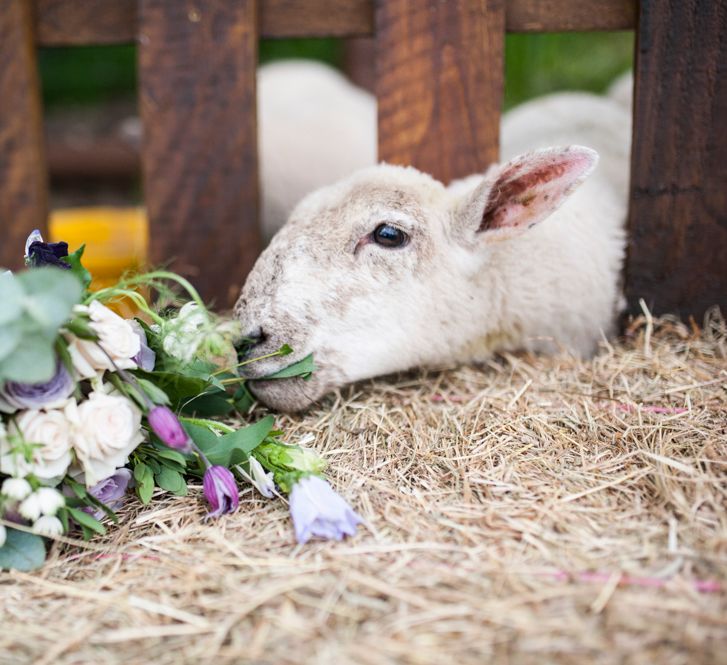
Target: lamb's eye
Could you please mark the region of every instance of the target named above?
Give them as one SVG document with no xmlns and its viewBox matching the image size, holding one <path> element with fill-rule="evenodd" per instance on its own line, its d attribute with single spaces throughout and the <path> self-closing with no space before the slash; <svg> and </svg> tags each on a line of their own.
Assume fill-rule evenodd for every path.
<svg viewBox="0 0 727 665">
<path fill-rule="evenodd" d="M 409 240 L 409 236 L 401 230 L 388 224 L 381 224 L 373 231 L 373 238 L 375 243 L 387 248 L 403 247 Z"/>
</svg>

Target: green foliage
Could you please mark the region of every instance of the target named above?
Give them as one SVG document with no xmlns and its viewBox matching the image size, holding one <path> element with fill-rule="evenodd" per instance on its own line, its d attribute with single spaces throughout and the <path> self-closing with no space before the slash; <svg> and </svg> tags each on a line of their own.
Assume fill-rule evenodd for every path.
<svg viewBox="0 0 727 665">
<path fill-rule="evenodd" d="M 71 273 L 77 277 L 86 291 L 89 287 L 92 279 L 91 273 L 82 265 L 82 259 L 85 249 L 85 244 L 83 244 L 75 251 L 63 259 L 67 263 L 71 266 Z"/>
<path fill-rule="evenodd" d="M 74 274 L 51 267 L 44 267 L 20 272 L 15 275 L 6 274 L 0 275 L 0 291 L 2 295 L 0 302 L 0 380 L 10 380 L 34 383 L 49 380 L 55 372 L 56 354 L 54 348 L 60 327 L 66 322 L 74 305 L 81 301 L 82 285 Z"/>
<path fill-rule="evenodd" d="M 266 380 L 271 379 L 283 379 L 297 377 L 301 378 L 305 380 L 309 379 L 312 374 L 316 369 L 313 358 L 313 354 L 310 354 L 297 362 L 269 376 L 265 377 Z"/>
<path fill-rule="evenodd" d="M 246 461 L 252 451 L 260 445 L 270 433 L 274 425 L 274 417 L 269 415 L 255 423 L 226 434 L 218 436 L 206 426 L 187 421 L 183 422 L 184 427 L 195 443 L 205 455 L 211 464 L 228 467 Z"/>
<path fill-rule="evenodd" d="M 25 572 L 33 571 L 41 567 L 45 560 L 46 552 L 43 539 L 38 535 L 7 527 L 6 532 L 6 541 L 0 549 L 0 569 L 13 569 Z"/>
</svg>

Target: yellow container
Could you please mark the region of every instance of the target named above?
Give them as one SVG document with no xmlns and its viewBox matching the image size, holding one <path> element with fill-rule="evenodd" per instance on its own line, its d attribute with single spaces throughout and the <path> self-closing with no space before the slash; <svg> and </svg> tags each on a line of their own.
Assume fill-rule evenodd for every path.
<svg viewBox="0 0 727 665">
<path fill-rule="evenodd" d="M 92 289 L 97 289 L 112 285 L 127 271 L 143 268 L 147 264 L 148 248 L 148 224 L 144 208 L 85 207 L 54 210 L 50 216 L 49 229 L 52 242 L 66 241 L 71 252 L 75 251 L 79 246 L 85 243 L 86 247 L 83 258 L 83 264 L 93 275 Z M 115 306 L 118 312 L 126 316 L 135 314 L 128 301 Z"/>
</svg>

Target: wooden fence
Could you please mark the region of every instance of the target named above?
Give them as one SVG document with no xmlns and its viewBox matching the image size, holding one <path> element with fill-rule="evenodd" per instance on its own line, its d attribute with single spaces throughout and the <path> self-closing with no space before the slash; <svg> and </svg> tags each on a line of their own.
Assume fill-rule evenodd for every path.
<svg viewBox="0 0 727 665">
<path fill-rule="evenodd" d="M 626 274 L 626 291 L 632 311 L 642 296 L 655 310 L 697 315 L 717 303 L 727 311 L 727 84 L 727 0 L 509 0 L 2 0 L 0 19 L 0 265 L 17 266 L 17 252 L 30 228 L 46 226 L 47 191 L 35 46 L 137 43 L 140 108 L 145 137 L 142 154 L 145 200 L 150 219 L 151 261 L 176 260 L 175 268 L 194 274 L 205 296 L 230 303 L 259 250 L 255 77 L 259 37 L 373 36 L 376 44 L 376 90 L 379 108 L 379 157 L 389 162 L 412 164 L 444 181 L 484 170 L 498 155 L 498 129 L 503 90 L 504 32 L 529 32 L 636 29 L 634 124 L 630 202 L 630 244 Z"/>
</svg>

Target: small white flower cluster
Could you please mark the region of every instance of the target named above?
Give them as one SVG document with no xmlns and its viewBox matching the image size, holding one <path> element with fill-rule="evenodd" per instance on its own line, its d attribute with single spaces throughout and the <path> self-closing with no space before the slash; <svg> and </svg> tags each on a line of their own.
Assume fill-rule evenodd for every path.
<svg viewBox="0 0 727 665">
<path fill-rule="evenodd" d="M 40 487 L 34 491 L 28 481 L 23 478 L 8 478 L 3 483 L 0 489 L 0 493 L 11 506 L 21 517 L 31 522 L 33 531 L 38 534 L 50 537 L 60 535 L 63 531 L 63 527 L 59 519 L 55 516 L 59 509 L 65 505 L 65 500 L 61 493 L 51 487 Z M 6 533 L 4 527 L 0 533 L 0 547 L 5 539 Z"/>
</svg>

